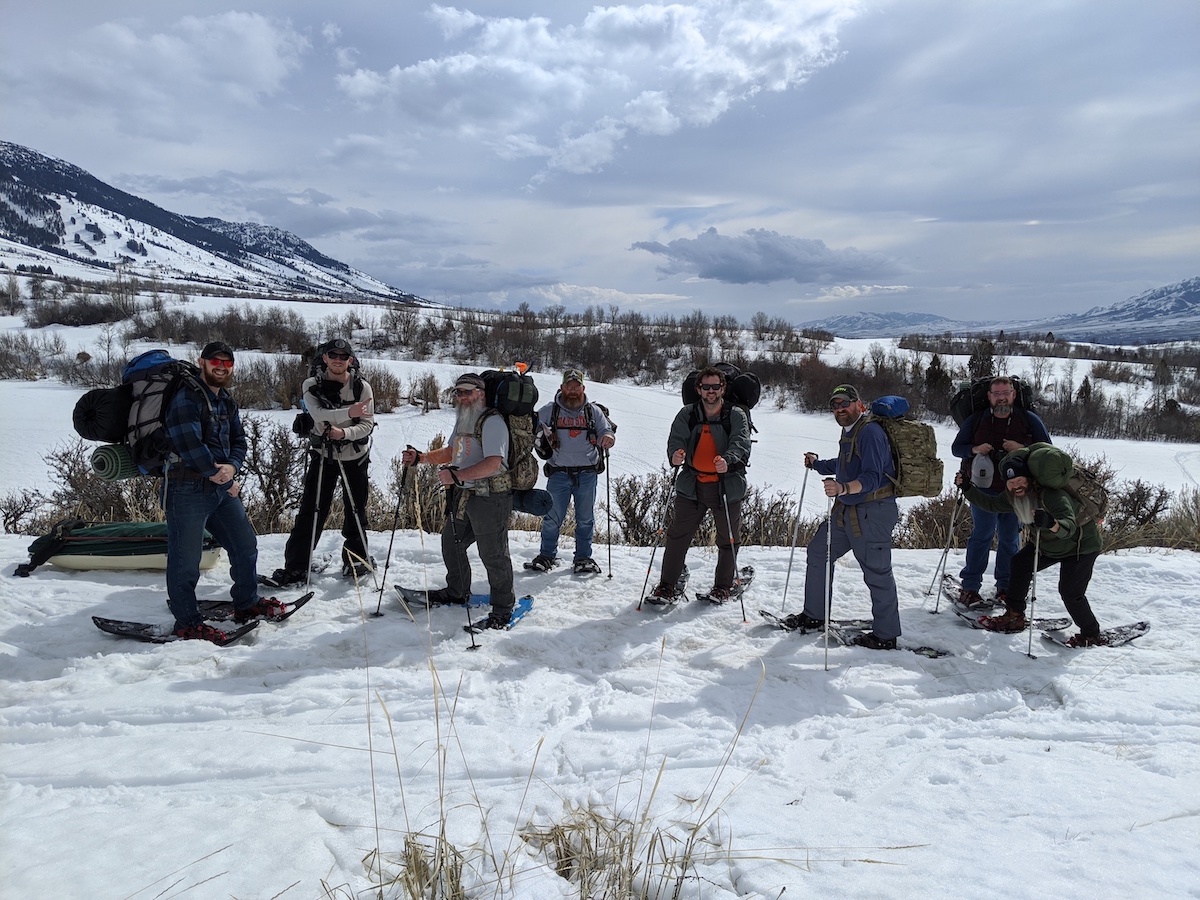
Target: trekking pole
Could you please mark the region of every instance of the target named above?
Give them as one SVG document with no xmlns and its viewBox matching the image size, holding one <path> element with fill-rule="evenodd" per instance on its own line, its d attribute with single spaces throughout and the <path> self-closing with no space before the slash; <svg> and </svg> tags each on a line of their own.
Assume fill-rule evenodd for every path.
<svg viewBox="0 0 1200 900">
<path fill-rule="evenodd" d="M 656 537 L 647 571 L 646 577 L 637 610 L 641 611 L 652 569 L 655 555 L 664 534 L 668 517 L 673 509 L 673 497 L 677 476 L 682 466 L 675 467 L 670 482 L 667 501 Z"/>
<path fill-rule="evenodd" d="M 365 557 L 363 561 L 368 567 L 371 573 L 374 587 L 379 587 L 374 565 L 371 564 L 367 549 L 367 540 L 364 525 L 366 510 L 363 510 L 363 519 L 359 518 L 352 491 L 349 485 L 343 459 L 337 457 L 343 491 L 352 516 L 355 522 L 357 532 L 360 539 Z M 350 564 L 353 572 L 353 563 Z M 357 584 L 357 575 L 354 576 Z"/>
<path fill-rule="evenodd" d="M 318 463 L 316 489 L 313 512 L 313 520 L 310 535 L 308 558 L 306 569 L 305 591 L 310 589 L 313 556 L 317 539 L 317 528 L 319 520 L 323 523 L 324 516 L 321 515 L 322 499 L 323 476 L 325 465 L 325 446 L 322 438 L 322 448 Z"/>
<path fill-rule="evenodd" d="M 379 597 L 376 611 L 371 615 L 375 617 L 383 617 L 381 607 L 392 550 L 402 504 L 403 496 L 410 467 L 403 466 L 402 475 L 398 489 L 398 493 L 389 543 L 379 589 Z"/>
<path fill-rule="evenodd" d="M 724 475 L 719 477 L 720 494 L 727 522 L 730 544 L 733 553 L 734 571 L 734 586 L 740 586 L 740 571 L 738 565 L 738 545 L 734 536 L 725 484 Z M 739 599 L 744 623 L 748 621 L 746 617 L 743 592 L 739 590 Z"/>
<path fill-rule="evenodd" d="M 608 573 L 607 578 L 612 580 L 612 546 L 611 527 L 612 523 L 611 508 L 610 478 L 609 471 L 609 456 L 608 449 L 604 448 L 602 452 L 605 463 L 606 501 L 607 537 L 607 557 Z"/>
<path fill-rule="evenodd" d="M 794 558 L 803 506 L 804 497 L 808 475 L 811 469 L 806 466 L 800 495 L 797 507 L 797 512 L 791 540 L 791 548 L 785 581 L 781 611 L 786 608 L 786 600 Z"/>
<path fill-rule="evenodd" d="M 1040 560 L 1040 529 L 1035 529 L 1035 544 L 1029 613 L 1029 633 L 1027 655 L 1030 659 L 1038 658 L 1032 654 L 1032 643 L 1034 616 L 1036 601 L 1036 588 L 1038 567 Z"/>
<path fill-rule="evenodd" d="M 929 588 L 926 592 L 926 596 L 930 596 L 939 580 L 939 572 L 943 580 L 945 576 L 945 568 L 948 558 L 948 553 L 955 534 L 955 528 L 959 512 L 964 504 L 964 494 L 960 491 L 957 496 L 950 520 L 946 545 L 934 573 L 933 579 Z M 934 609 L 930 612 L 936 615 L 939 611 L 941 592 L 939 590 Z"/>
<path fill-rule="evenodd" d="M 824 655 L 825 659 L 824 663 L 825 671 L 828 671 L 829 625 L 831 617 L 833 564 L 832 557 L 832 512 L 834 504 L 834 497 L 828 498 L 826 553 L 827 553 L 826 564 L 825 606 Z"/>
</svg>

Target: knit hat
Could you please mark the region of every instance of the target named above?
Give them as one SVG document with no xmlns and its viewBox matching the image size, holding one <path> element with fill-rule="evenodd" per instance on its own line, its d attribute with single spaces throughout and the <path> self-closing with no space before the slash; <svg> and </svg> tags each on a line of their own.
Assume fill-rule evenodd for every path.
<svg viewBox="0 0 1200 900">
<path fill-rule="evenodd" d="M 1003 475 L 1006 481 L 1019 477 L 1030 477 L 1030 471 L 1028 466 L 1027 459 L 1023 456 L 1011 456 L 1002 463 Z"/>
</svg>

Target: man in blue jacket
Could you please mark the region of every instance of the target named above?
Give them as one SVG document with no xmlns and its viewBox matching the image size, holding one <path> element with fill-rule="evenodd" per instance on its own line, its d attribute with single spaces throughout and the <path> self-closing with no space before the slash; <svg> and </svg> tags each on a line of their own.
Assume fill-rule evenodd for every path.
<svg viewBox="0 0 1200 900">
<path fill-rule="evenodd" d="M 164 476 L 163 494 L 168 540 L 166 579 L 169 608 L 175 618 L 176 637 L 220 642 L 225 633 L 203 621 L 196 598 L 204 533 L 206 529 L 228 553 L 233 584 L 230 592 L 238 624 L 282 613 L 284 606 L 273 598 L 259 599 L 257 575 L 257 538 L 240 499 L 237 476 L 247 454 L 247 443 L 236 403 L 227 389 L 233 378 L 234 353 L 227 343 L 216 341 L 204 346 L 198 363 L 208 395 L 181 387 L 169 403 L 165 420 L 168 441 L 174 454 Z"/>
<path fill-rule="evenodd" d="M 852 639 L 854 644 L 872 649 L 894 649 L 901 633 L 897 589 L 891 566 L 892 532 L 899 519 L 892 479 L 897 475 L 889 441 L 881 426 L 864 418 L 866 409 L 855 386 L 843 383 L 832 391 L 829 404 L 835 419 L 843 429 L 837 459 L 819 460 L 814 452 L 804 454 L 805 466 L 829 477 L 823 483 L 826 496 L 834 499 L 829 516 L 808 544 L 804 612 L 788 617 L 788 625 L 813 631 L 825 625 L 826 577 L 832 577 L 832 563 L 851 550 L 861 567 L 872 601 L 872 630 Z"/>
</svg>

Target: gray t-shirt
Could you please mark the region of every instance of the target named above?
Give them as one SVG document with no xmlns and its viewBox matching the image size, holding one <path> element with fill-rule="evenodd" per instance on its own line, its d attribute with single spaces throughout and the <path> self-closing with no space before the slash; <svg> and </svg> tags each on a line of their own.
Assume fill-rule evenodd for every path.
<svg viewBox="0 0 1200 900">
<path fill-rule="evenodd" d="M 475 465 L 488 457 L 497 456 L 501 457 L 501 467 L 496 474 L 507 470 L 509 432 L 502 416 L 498 414 L 490 414 L 484 419 L 482 431 L 482 445 L 475 435 L 475 428 L 468 432 L 453 432 L 451 443 L 452 455 L 451 464 L 461 469 Z M 464 481 L 463 486 L 469 488 L 474 486 L 475 481 Z"/>
</svg>

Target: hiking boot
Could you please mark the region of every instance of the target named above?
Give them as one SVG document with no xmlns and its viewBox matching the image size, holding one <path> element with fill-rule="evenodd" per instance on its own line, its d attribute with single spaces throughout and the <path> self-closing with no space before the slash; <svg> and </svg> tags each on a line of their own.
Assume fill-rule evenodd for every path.
<svg viewBox="0 0 1200 900">
<path fill-rule="evenodd" d="M 269 578 L 277 587 L 285 587 L 306 582 L 307 576 L 305 572 L 301 569 L 277 568 Z"/>
<path fill-rule="evenodd" d="M 529 569 L 541 572 L 548 572 L 558 565 L 558 559 L 538 554 L 527 566 Z"/>
<path fill-rule="evenodd" d="M 675 603 L 684 598 L 684 593 L 683 589 L 674 584 L 669 585 L 664 583 L 659 583 L 653 590 L 650 595 L 646 598 L 646 602 L 657 605 L 665 605 Z"/>
<path fill-rule="evenodd" d="M 990 609 L 992 604 L 984 600 L 978 592 L 973 590 L 962 589 L 959 593 L 956 603 L 959 607 L 968 610 Z"/>
<path fill-rule="evenodd" d="M 249 607 L 242 609 L 235 609 L 233 619 L 238 624 L 243 624 L 255 619 L 264 619 L 269 620 L 278 618 L 286 612 L 287 608 L 285 604 L 273 597 L 268 598 L 261 598 Z"/>
<path fill-rule="evenodd" d="M 173 633 L 179 640 L 206 640 L 214 643 L 223 644 L 229 636 L 224 631 L 206 623 L 201 623 L 191 626 L 176 628 Z"/>
<path fill-rule="evenodd" d="M 1007 589 L 1001 588 L 997 588 L 994 595 L 995 603 L 1007 607 L 1009 597 Z"/>
<path fill-rule="evenodd" d="M 512 610 L 505 613 L 499 613 L 495 611 L 490 612 L 487 618 L 477 626 L 481 630 L 507 630 L 511 624 L 512 618 Z"/>
<path fill-rule="evenodd" d="M 592 559 L 590 558 L 576 559 L 573 564 L 573 574 L 601 574 L 601 567 Z"/>
<path fill-rule="evenodd" d="M 375 570 L 375 561 L 372 556 L 368 561 L 344 561 L 342 568 L 342 575 L 357 580 L 371 575 Z"/>
<path fill-rule="evenodd" d="M 789 615 L 783 619 L 783 623 L 787 628 L 795 630 L 813 631 L 823 629 L 825 625 L 825 621 L 808 615 L 803 613 Z"/>
<path fill-rule="evenodd" d="M 875 650 L 894 650 L 897 646 L 897 640 L 894 638 L 883 638 L 879 637 L 872 632 L 866 632 L 851 639 L 851 644 L 853 645 Z"/>
<path fill-rule="evenodd" d="M 467 598 L 459 597 L 451 594 L 448 588 L 443 588 L 430 591 L 426 594 L 427 601 L 430 606 L 466 606 L 468 602 Z"/>
<path fill-rule="evenodd" d="M 725 602 L 735 596 L 733 588 L 727 587 L 713 587 L 707 596 L 711 602 L 720 603 Z"/>
<path fill-rule="evenodd" d="M 984 616 L 979 619 L 979 624 L 986 630 L 1003 633 L 1019 633 L 1027 627 L 1027 620 L 1023 612 L 1008 609 L 1004 614 L 997 616 Z"/>
<path fill-rule="evenodd" d="M 1100 646 L 1107 646 L 1108 642 L 1104 636 L 1099 634 L 1090 636 L 1086 636 L 1082 634 L 1077 634 L 1068 639 L 1067 646 L 1074 648 L 1080 648 Z"/>
</svg>

